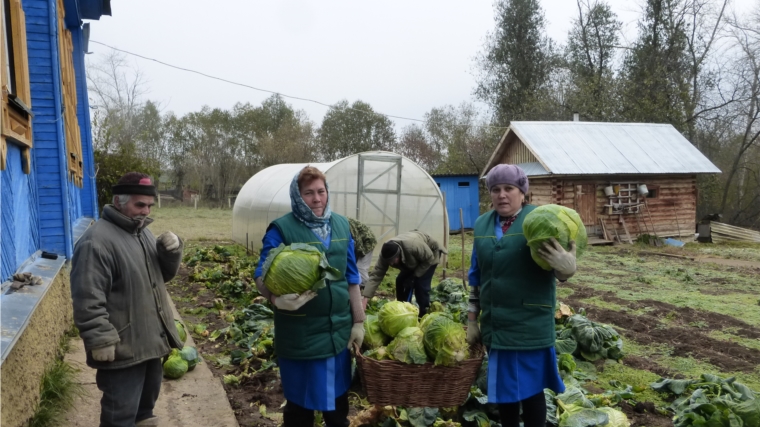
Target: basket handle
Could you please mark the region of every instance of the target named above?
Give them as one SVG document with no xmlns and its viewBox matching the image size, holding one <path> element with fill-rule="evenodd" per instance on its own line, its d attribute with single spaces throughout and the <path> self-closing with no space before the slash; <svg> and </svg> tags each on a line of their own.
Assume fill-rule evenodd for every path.
<svg viewBox="0 0 760 427">
<path fill-rule="evenodd" d="M 361 356 L 361 350 L 357 343 L 355 342 L 352 343 L 355 355 L 356 356 L 358 357 Z"/>
</svg>

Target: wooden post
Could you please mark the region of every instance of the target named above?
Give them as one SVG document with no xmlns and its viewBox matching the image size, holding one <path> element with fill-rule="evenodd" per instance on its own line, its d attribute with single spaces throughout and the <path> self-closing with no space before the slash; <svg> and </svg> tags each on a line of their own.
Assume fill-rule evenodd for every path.
<svg viewBox="0 0 760 427">
<path fill-rule="evenodd" d="M 157 201 L 158 207 L 160 210 L 161 206 L 161 197 L 160 193 L 157 193 Z"/>
<path fill-rule="evenodd" d="M 449 222 L 447 206 L 446 201 L 446 193 L 441 191 L 442 195 L 442 199 L 444 211 L 444 225 L 443 223 L 444 231 L 444 246 L 448 251 L 449 231 Z M 443 255 L 444 259 L 443 263 L 444 267 L 444 280 L 445 278 L 446 270 L 448 267 L 448 255 Z"/>
<path fill-rule="evenodd" d="M 623 215 L 622 213 L 619 217 L 621 223 L 625 232 L 626 237 L 629 243 L 629 244 L 633 244 L 631 237 L 627 228 L 627 226 L 623 217 Z"/>
<path fill-rule="evenodd" d="M 676 204 L 674 200 L 673 203 L 673 208 L 675 216 L 677 226 L 678 230 L 678 235 L 679 239 L 681 238 L 681 234 L 680 225 L 677 214 Z"/>
<path fill-rule="evenodd" d="M 194 206 L 197 211 L 197 204 L 198 198 L 196 197 L 194 197 Z"/>
<path fill-rule="evenodd" d="M 461 208 L 459 209 L 460 223 L 460 228 L 462 240 L 461 248 L 462 254 L 461 258 L 462 278 L 465 291 L 467 291 L 467 280 L 465 268 L 465 235 L 463 219 L 463 209 Z"/>
</svg>

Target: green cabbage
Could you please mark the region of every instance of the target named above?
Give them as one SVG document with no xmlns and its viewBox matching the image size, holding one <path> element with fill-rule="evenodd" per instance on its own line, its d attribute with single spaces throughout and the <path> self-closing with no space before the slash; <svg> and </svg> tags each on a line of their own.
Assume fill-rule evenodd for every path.
<svg viewBox="0 0 760 427">
<path fill-rule="evenodd" d="M 179 335 L 181 341 L 183 344 L 186 340 L 187 336 L 186 331 L 184 326 L 179 320 L 175 319 L 174 322 L 175 322 L 175 326 Z"/>
<path fill-rule="evenodd" d="M 403 362 L 409 364 L 423 364 L 427 362 L 427 358 L 423 342 L 423 333 L 419 327 L 408 327 L 401 330 L 386 348 L 389 354 L 391 359 Z"/>
<path fill-rule="evenodd" d="M 620 410 L 609 407 L 603 407 L 597 409 L 607 414 L 609 419 L 607 424 L 605 424 L 605 427 L 630 427 L 631 424 L 626 415 Z"/>
<path fill-rule="evenodd" d="M 411 303 L 399 301 L 390 301 L 381 307 L 378 313 L 378 317 L 381 329 L 387 336 L 394 337 L 403 329 L 409 327 L 418 327 L 418 316 L 419 312 L 417 307 Z"/>
<path fill-rule="evenodd" d="M 339 280 L 342 276 L 339 270 L 329 266 L 326 256 L 315 247 L 311 245 L 302 243 L 296 243 L 289 246 L 281 244 L 276 248 L 270 251 L 262 267 L 262 273 L 265 286 L 276 295 L 299 294 L 309 290 L 316 291 L 326 286 L 326 280 Z"/>
<path fill-rule="evenodd" d="M 385 347 L 378 347 L 373 349 L 365 351 L 363 354 L 365 357 L 377 360 L 390 360 L 390 355 Z"/>
<path fill-rule="evenodd" d="M 429 325 L 436 319 L 440 317 L 444 317 L 453 320 L 451 313 L 445 312 L 429 312 L 420 319 L 420 329 L 425 333 Z"/>
<path fill-rule="evenodd" d="M 370 314 L 366 316 L 364 323 L 365 336 L 363 342 L 365 348 L 372 349 L 387 345 L 390 341 L 390 337 L 381 331 L 378 316 Z"/>
<path fill-rule="evenodd" d="M 170 356 L 167 360 L 163 365 L 163 373 L 165 377 L 172 379 L 177 379 L 183 376 L 188 370 L 188 363 L 180 356 Z"/>
<path fill-rule="evenodd" d="M 200 360 L 198 353 L 196 348 L 191 346 L 185 346 L 179 353 L 180 357 L 187 362 L 188 366 L 188 371 L 192 371 Z"/>
<path fill-rule="evenodd" d="M 464 360 L 468 357 L 468 345 L 466 339 L 466 333 L 462 325 L 448 317 L 441 315 L 432 318 L 427 322 L 423 341 L 426 352 L 434 362 L 434 365 L 453 366 Z"/>
<path fill-rule="evenodd" d="M 553 236 L 565 250 L 569 250 L 569 241 L 574 240 L 576 244 L 576 256 L 580 256 L 585 251 L 588 241 L 585 227 L 576 211 L 560 205 L 550 204 L 537 207 L 525 217 L 523 224 L 523 232 L 530 248 L 533 260 L 544 270 L 551 270 L 549 264 L 541 258 L 537 251 Z"/>
</svg>

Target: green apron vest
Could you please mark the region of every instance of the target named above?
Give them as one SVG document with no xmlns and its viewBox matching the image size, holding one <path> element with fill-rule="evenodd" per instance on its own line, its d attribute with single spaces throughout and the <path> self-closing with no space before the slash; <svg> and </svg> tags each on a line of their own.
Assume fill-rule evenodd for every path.
<svg viewBox="0 0 760 427">
<path fill-rule="evenodd" d="M 480 274 L 481 332 L 483 344 L 494 349 L 517 350 L 535 350 L 553 346 L 555 341 L 554 312 L 556 297 L 556 284 L 554 272 L 543 270 L 533 260 L 522 229 L 523 221 L 526 215 L 536 208 L 532 205 L 526 205 L 502 238 L 497 241 L 494 229 L 498 215 L 495 210 L 483 214 L 476 221 L 474 231 L 474 242 Z"/>
<path fill-rule="evenodd" d="M 348 255 L 348 248 L 350 236 L 348 219 L 332 212 L 331 219 L 331 242 L 328 250 L 311 230 L 289 213 L 273 221 L 271 226 L 277 227 L 286 245 L 294 243 L 308 243 L 326 254 L 329 264 L 341 272 L 342 278 L 337 281 L 327 281 L 327 286 L 319 291 L 317 296 L 298 310 L 292 311 L 274 309 L 275 329 L 275 351 L 277 355 L 291 359 L 322 359 L 334 356 L 346 349 L 353 321 L 349 305 L 348 283 L 345 278 Z"/>
</svg>

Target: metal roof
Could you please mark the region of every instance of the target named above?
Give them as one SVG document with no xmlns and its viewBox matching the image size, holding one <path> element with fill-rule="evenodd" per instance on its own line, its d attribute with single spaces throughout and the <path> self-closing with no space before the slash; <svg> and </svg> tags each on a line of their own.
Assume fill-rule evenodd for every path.
<svg viewBox="0 0 760 427">
<path fill-rule="evenodd" d="M 544 171 L 543 175 L 657 174 L 720 173 L 719 169 L 670 124 L 577 122 L 515 122 L 510 125 L 495 152 L 504 153 L 508 133 L 513 132 L 537 158 Z M 486 172 L 504 157 L 494 155 Z M 533 175 L 542 174 L 536 168 Z"/>
<path fill-rule="evenodd" d="M 551 175 L 540 163 L 536 162 L 529 163 L 522 163 L 517 166 L 521 167 L 528 177 L 533 176 L 538 176 Z"/>
</svg>

